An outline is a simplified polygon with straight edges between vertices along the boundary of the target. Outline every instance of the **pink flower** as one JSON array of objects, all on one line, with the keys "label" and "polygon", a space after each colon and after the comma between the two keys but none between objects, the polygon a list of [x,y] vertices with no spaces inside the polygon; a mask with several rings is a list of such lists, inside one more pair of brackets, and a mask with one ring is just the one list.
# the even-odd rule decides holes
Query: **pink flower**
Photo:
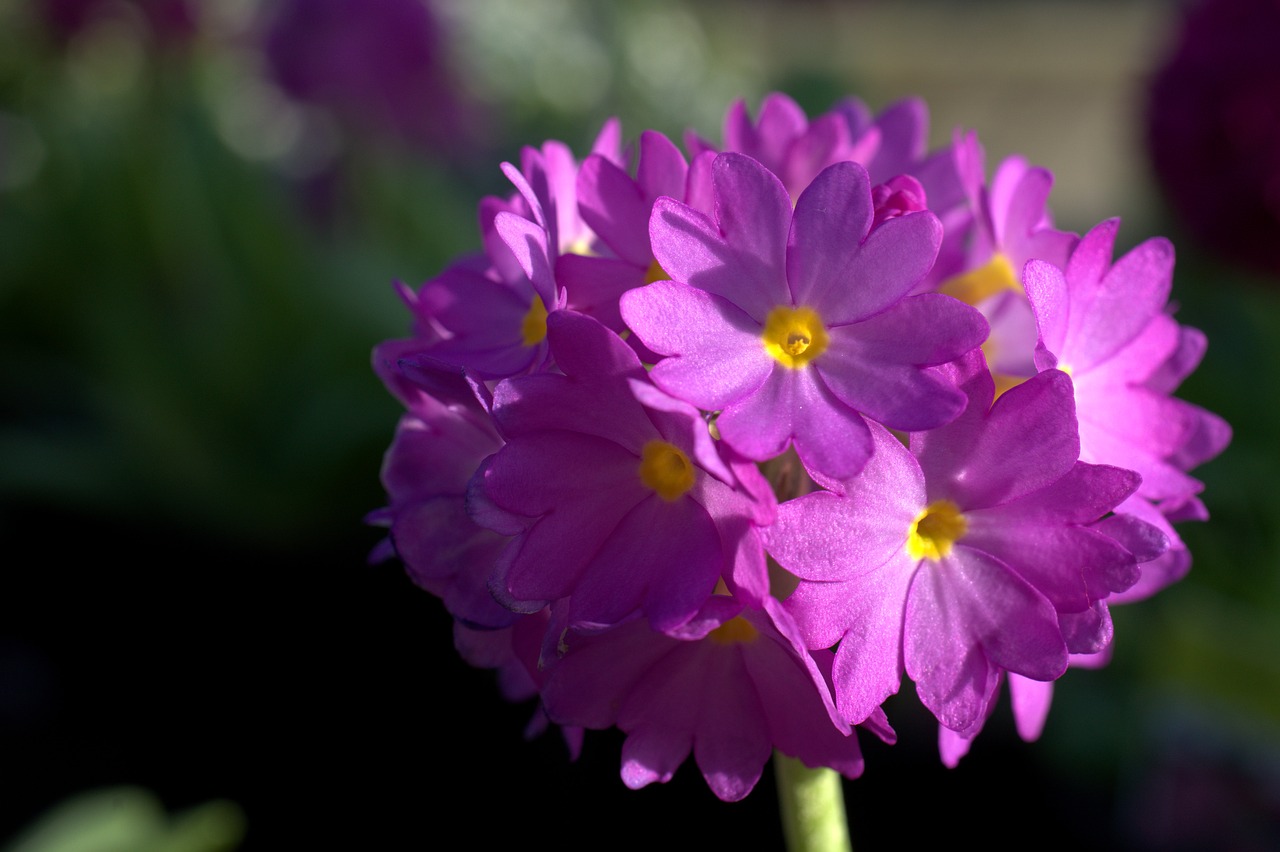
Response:
[{"label": "pink flower", "polygon": [[[812,766],[830,766],[850,778],[859,777],[864,766],[856,735],[836,714],[829,691],[830,654],[812,655],[803,648],[790,617],[773,601],[766,601],[764,609],[743,609],[740,602],[718,597],[719,625],[698,640],[678,640],[650,630],[644,622],[634,621],[596,635],[563,633],[556,655],[543,658],[549,672],[542,696],[549,716],[558,723],[593,728],[616,726],[628,734],[622,752],[622,779],[631,789],[669,780],[691,752],[708,785],[721,800],[738,801],[752,791],[775,748]],[[895,736],[879,713],[866,726],[889,743]]]},{"label": "pink flower", "polygon": [[925,211],[894,217],[872,230],[874,206],[866,170],[850,162],[828,167],[801,195],[793,212],[783,184],[755,160],[736,154],[722,154],[712,165],[717,209],[715,220],[686,205],[663,198],[655,205],[651,229],[655,256],[672,278],[623,294],[623,318],[649,348],[667,357],[652,369],[653,382],[674,396],[720,414],[716,424],[725,442],[749,458],[760,461],[776,456],[793,443],[807,466],[837,479],[852,476],[867,462],[872,446],[864,417],[901,429],[926,429],[946,423],[963,409],[964,396],[929,367],[952,360],[980,343],[988,329],[975,310],[938,294],[907,295],[932,264],[941,234],[937,218]]},{"label": "pink flower", "polygon": [[530,612],[567,596],[569,624],[610,625],[642,612],[656,630],[678,631],[695,617],[721,579],[756,601],[767,591],[764,557],[757,530],[773,519],[773,499],[756,470],[722,456],[698,412],[649,386],[636,355],[617,336],[588,317],[561,310],[547,320],[552,348],[563,375],[545,374],[508,380],[495,387],[493,417],[507,443],[478,469],[471,487],[469,509],[479,523],[513,538],[498,563],[491,587],[498,600],[517,612]]},{"label": "pink flower", "polygon": [[[782,504],[769,537],[769,553],[802,581],[787,603],[811,648],[837,647],[834,676],[838,707],[846,720],[858,722],[898,689],[903,671],[914,680],[922,701],[945,726],[970,737],[984,721],[1004,670],[1042,681],[1056,679],[1066,667],[1069,651],[1096,647],[1101,621],[1092,615],[1096,602],[1135,583],[1139,573],[1134,555],[1114,539],[1090,527],[1133,491],[1139,481],[1130,471],[1080,463],[1070,382],[1062,372],[1043,373],[1003,395],[993,406],[994,383],[976,352],[953,368],[970,404],[962,416],[947,427],[912,435],[909,451],[883,428],[873,427],[875,452],[861,476],[844,483],[845,493],[817,492]],[[1084,618],[1082,634],[1060,627],[1060,617]]]},{"label": "pink flower", "polygon": [[1193,500],[1204,486],[1185,472],[1189,466],[1218,454],[1230,440],[1230,427],[1214,414],[1171,396],[1172,389],[1193,368],[1203,350],[1201,335],[1188,336],[1167,313],[1174,261],[1172,244],[1159,238],[1146,241],[1112,264],[1111,255],[1119,220],[1107,220],[1086,234],[1063,269],[1044,261],[1031,261],[1026,268],[1026,290],[1040,328],[1035,360],[1038,369],[1063,369],[1071,375],[1080,423],[1081,457],[1087,461],[1118,465],[1135,471],[1143,477],[1139,495],[1177,508]]}]

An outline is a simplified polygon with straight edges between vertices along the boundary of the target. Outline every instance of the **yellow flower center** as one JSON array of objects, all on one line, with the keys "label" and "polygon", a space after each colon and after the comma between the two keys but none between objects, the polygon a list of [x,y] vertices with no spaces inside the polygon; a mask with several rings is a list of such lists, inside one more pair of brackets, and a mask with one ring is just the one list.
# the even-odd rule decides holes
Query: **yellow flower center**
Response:
[{"label": "yellow flower center", "polygon": [[694,468],[688,458],[681,450],[669,443],[655,439],[647,442],[643,447],[639,472],[641,482],[664,500],[670,502],[679,498],[692,488],[695,480]]},{"label": "yellow flower center", "polygon": [[995,391],[993,400],[998,398],[1008,391],[1026,381],[1027,377],[1013,375],[993,372],[992,375],[995,386]]},{"label": "yellow flower center", "polygon": [[594,256],[598,253],[593,250],[591,236],[588,234],[584,234],[575,241],[565,247],[562,253],[567,254],[573,254],[585,256]]},{"label": "yellow flower center", "polygon": [[[1024,382],[1028,377],[1000,372],[992,366],[991,373],[995,386],[995,391],[993,399],[997,399],[1006,392]],[[993,337],[989,337],[980,345],[988,366],[997,364],[997,354],[1001,348]]]},{"label": "yellow flower center", "polygon": [[536,295],[529,309],[523,318],[521,325],[522,342],[526,346],[533,346],[543,341],[547,333],[546,321],[548,313],[541,297]]},{"label": "yellow flower center", "polygon": [[967,521],[957,505],[948,500],[938,500],[926,507],[912,522],[905,547],[912,559],[928,559],[937,561],[949,554],[955,542],[964,536],[968,529]]},{"label": "yellow flower center", "polygon": [[780,306],[772,310],[766,318],[762,339],[766,352],[781,364],[791,369],[800,369],[824,352],[829,342],[829,336],[818,313],[813,308]]},{"label": "yellow flower center", "polygon": [[985,265],[969,272],[950,278],[938,288],[942,293],[953,297],[969,305],[975,305],[1004,290],[1023,291],[1017,275],[1006,255],[997,252]]},{"label": "yellow flower center", "polygon": [[655,258],[648,267],[643,284],[647,285],[662,280],[669,280],[670,276],[663,268]]},{"label": "yellow flower center", "polygon": [[753,642],[759,635],[755,627],[741,616],[737,616],[711,631],[708,635],[711,640],[719,644],[727,645]]}]

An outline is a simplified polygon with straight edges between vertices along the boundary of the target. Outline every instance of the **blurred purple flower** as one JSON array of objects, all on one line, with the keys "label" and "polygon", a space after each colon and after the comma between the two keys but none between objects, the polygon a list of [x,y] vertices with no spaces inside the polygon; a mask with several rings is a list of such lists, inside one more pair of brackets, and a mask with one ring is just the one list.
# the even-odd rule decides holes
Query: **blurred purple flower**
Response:
[{"label": "blurred purple flower", "polygon": [[[100,19],[112,14],[113,6],[119,8],[121,4],[102,0],[42,0],[38,5],[38,13],[46,26],[57,41],[64,44]],[[139,10],[159,44],[185,44],[196,32],[199,19],[195,10],[186,0],[134,0],[122,5],[134,7]]]},{"label": "blurred purple flower", "polygon": [[390,135],[412,144],[441,149],[457,148],[467,135],[472,119],[456,96],[444,57],[445,36],[424,0],[282,0],[269,19],[264,43],[269,69],[277,84],[293,99],[328,108],[341,123]]},{"label": "blurred purple flower", "polygon": [[1280,119],[1280,53],[1275,46],[1280,27],[1280,3],[1275,0],[1208,0],[1189,6],[1169,60],[1156,72],[1149,92],[1147,140],[1156,175],[1180,219],[1212,249],[1233,260],[1280,275]]}]

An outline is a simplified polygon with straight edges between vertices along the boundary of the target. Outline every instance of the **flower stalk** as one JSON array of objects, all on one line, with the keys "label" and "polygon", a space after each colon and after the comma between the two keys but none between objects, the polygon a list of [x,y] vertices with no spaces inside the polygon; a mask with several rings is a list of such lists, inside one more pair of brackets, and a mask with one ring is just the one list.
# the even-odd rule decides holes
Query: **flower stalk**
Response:
[{"label": "flower stalk", "polygon": [[775,751],[774,764],[784,835],[788,852],[852,852],[840,776],[833,770],[825,767],[809,768],[800,761]]}]

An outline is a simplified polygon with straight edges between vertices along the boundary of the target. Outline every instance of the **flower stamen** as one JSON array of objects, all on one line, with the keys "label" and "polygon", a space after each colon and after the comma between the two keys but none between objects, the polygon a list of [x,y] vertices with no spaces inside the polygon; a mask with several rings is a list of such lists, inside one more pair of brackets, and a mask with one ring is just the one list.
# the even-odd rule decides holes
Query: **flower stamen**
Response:
[{"label": "flower stamen", "polygon": [[941,284],[938,291],[953,297],[967,304],[975,306],[998,293],[1009,290],[1021,293],[1023,289],[1011,263],[1003,253],[996,252],[986,264],[971,271],[951,278]]},{"label": "flower stamen", "polygon": [[940,500],[932,503],[917,515],[912,524],[907,538],[906,549],[912,559],[927,559],[937,561],[950,554],[954,543],[966,534],[968,527],[967,521],[956,504],[948,500]]},{"label": "flower stamen", "polygon": [[757,629],[742,616],[736,616],[713,630],[707,636],[714,642],[724,645],[747,643],[755,641],[759,634]]},{"label": "flower stamen", "polygon": [[791,369],[798,369],[805,366],[825,350],[829,342],[829,336],[819,314],[813,308],[781,306],[772,310],[766,318],[762,339],[766,352],[781,364]]},{"label": "flower stamen", "polygon": [[548,314],[544,303],[540,296],[535,295],[530,307],[522,320],[521,331],[523,346],[533,346],[541,342],[546,338],[547,330],[546,322]]},{"label": "flower stamen", "polygon": [[646,285],[663,280],[670,280],[671,276],[666,272],[656,258],[650,264],[646,272],[644,283]]},{"label": "flower stamen", "polygon": [[643,447],[639,472],[639,476],[643,484],[655,492],[659,497],[668,502],[678,499],[691,489],[695,480],[694,468],[688,458],[680,449],[669,443],[655,439],[647,442]]}]

